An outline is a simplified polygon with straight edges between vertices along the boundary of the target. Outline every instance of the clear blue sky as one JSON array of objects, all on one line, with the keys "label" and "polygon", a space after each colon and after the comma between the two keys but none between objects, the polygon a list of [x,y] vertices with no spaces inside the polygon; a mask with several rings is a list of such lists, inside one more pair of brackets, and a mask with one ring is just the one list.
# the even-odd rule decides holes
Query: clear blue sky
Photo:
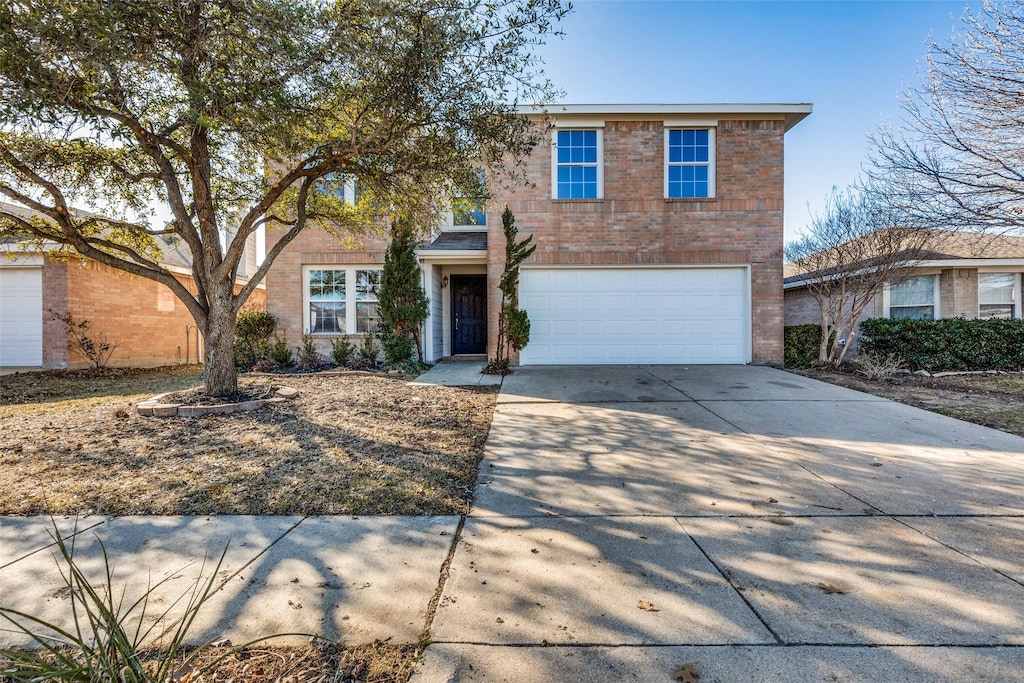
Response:
[{"label": "clear blue sky", "polygon": [[866,137],[886,118],[898,123],[900,93],[917,80],[930,33],[938,40],[948,40],[967,5],[975,9],[979,2],[929,0],[876,2],[859,0],[803,2],[795,1],[575,0],[573,13],[561,24],[566,36],[552,39],[540,49],[546,74],[565,94],[565,103],[812,103],[815,111],[786,135],[786,240],[792,239],[809,220],[809,209],[819,211],[832,186],[845,187],[855,180],[867,155]]}]

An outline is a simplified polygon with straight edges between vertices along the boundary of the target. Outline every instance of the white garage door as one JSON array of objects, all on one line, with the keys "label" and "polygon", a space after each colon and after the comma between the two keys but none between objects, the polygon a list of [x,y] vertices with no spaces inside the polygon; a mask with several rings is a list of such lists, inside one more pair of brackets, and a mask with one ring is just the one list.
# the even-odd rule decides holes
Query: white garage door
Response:
[{"label": "white garage door", "polygon": [[531,321],[531,340],[521,354],[522,364],[616,364],[639,363],[737,364],[750,362],[750,319],[747,269],[743,268],[652,268],[644,269],[524,269],[521,273],[520,301]]},{"label": "white garage door", "polygon": [[42,366],[42,268],[0,268],[0,367]]}]

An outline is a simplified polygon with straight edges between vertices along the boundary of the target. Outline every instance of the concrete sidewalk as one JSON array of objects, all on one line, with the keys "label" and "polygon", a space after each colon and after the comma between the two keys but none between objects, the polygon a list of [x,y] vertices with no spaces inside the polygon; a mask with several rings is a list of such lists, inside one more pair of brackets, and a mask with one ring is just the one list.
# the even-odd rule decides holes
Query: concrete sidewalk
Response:
[{"label": "concrete sidewalk", "polygon": [[[116,584],[137,592],[164,579],[150,609],[157,615],[212,566],[231,540],[217,580],[221,589],[201,614],[194,639],[229,638],[236,644],[273,633],[296,631],[337,637],[350,644],[391,637],[394,642],[430,642],[414,681],[670,681],[678,666],[690,663],[704,681],[1024,681],[1024,457],[1023,439],[767,367],[655,367],[521,368],[504,380],[482,463],[473,512],[468,518],[352,517],[87,517],[77,520],[76,554],[90,577],[103,577],[96,538],[108,547]],[[0,518],[0,604],[66,623],[68,602],[54,559],[47,518]],[[452,382],[479,378],[462,367],[445,369]],[[26,644],[18,634],[0,630],[0,646]],[[61,532],[70,536],[76,520],[60,519]]]}]

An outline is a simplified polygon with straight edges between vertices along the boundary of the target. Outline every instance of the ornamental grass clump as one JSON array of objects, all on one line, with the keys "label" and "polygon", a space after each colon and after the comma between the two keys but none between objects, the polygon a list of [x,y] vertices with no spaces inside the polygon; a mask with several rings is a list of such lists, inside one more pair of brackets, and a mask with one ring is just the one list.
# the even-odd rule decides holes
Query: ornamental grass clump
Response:
[{"label": "ornamental grass clump", "polygon": [[[0,607],[0,619],[13,627],[6,630],[24,634],[34,643],[36,649],[0,649],[0,681],[22,682],[59,681],[63,683],[181,683],[200,680],[224,660],[255,644],[283,636],[304,636],[318,642],[332,642],[310,634],[298,633],[276,634],[231,647],[217,657],[202,656],[215,644],[211,640],[196,647],[186,646],[186,641],[200,611],[217,589],[218,576],[228,549],[224,549],[206,579],[203,570],[191,585],[154,618],[150,606],[158,589],[176,576],[177,572],[148,587],[138,599],[130,600],[125,589],[115,591],[111,564],[104,544],[97,538],[103,560],[104,575],[101,584],[92,583],[75,560],[76,525],[68,545],[55,525],[51,533],[58,550],[57,562],[70,602],[72,625],[66,628],[18,610]],[[183,610],[180,617],[171,617],[179,607]],[[168,623],[174,623],[173,629],[162,630]]]},{"label": "ornamental grass clump", "polygon": [[[31,650],[0,649],[0,680],[19,681],[51,681],[93,683],[163,683],[170,680],[183,680],[184,673],[193,671],[190,662],[204,647],[197,648],[184,656],[184,642],[202,607],[215,591],[217,576],[227,551],[226,547],[207,579],[197,578],[192,586],[153,619],[150,601],[157,589],[172,578],[173,574],[151,586],[138,599],[130,600],[124,590],[116,591],[113,585],[113,573],[105,546],[99,541],[105,573],[101,585],[93,584],[75,561],[75,535],[67,544],[55,526],[51,533],[59,553],[57,560],[70,601],[72,625],[66,628],[17,610],[0,607],[0,618],[14,628],[7,629],[27,635],[38,649]],[[183,614],[159,652],[150,645],[160,633],[156,630],[168,622],[172,611],[183,605]]]}]

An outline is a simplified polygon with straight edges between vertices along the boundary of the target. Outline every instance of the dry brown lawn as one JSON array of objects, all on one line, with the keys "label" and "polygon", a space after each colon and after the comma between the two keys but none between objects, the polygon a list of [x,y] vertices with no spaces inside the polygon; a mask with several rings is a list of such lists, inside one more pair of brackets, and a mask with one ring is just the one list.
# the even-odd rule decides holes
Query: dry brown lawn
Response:
[{"label": "dry brown lawn", "polygon": [[797,373],[960,419],[1001,430],[1024,437],[1024,373],[954,375],[942,377],[927,377],[915,375],[898,375],[887,380],[867,380],[852,374],[823,370],[792,370]]},{"label": "dry brown lawn", "polygon": [[133,405],[157,393],[184,390],[202,383],[196,366],[145,371],[106,371],[102,376],[67,372],[24,373],[0,378],[0,514],[161,514],[457,514],[467,512],[497,393],[495,388],[410,387],[405,377],[365,376],[320,376],[242,377],[251,390],[270,383],[298,388],[299,398],[252,412],[192,419],[139,417]]}]

